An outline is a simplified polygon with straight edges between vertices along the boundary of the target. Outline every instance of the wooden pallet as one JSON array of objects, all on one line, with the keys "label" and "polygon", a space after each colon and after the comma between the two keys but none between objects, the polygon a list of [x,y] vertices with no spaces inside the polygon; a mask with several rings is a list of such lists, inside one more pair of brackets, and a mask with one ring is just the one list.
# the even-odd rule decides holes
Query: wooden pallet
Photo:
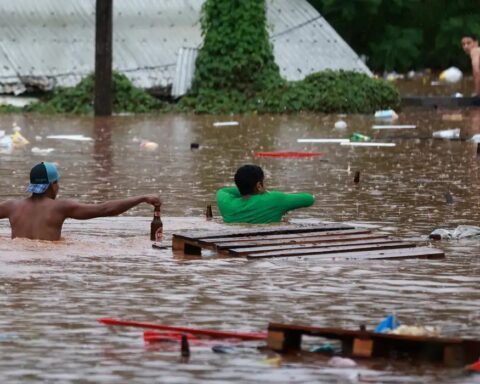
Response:
[{"label": "wooden pallet", "polygon": [[415,243],[407,242],[380,232],[372,232],[367,229],[356,228],[340,224],[325,223],[320,225],[299,227],[293,226],[260,228],[219,233],[206,233],[174,234],[172,240],[172,247],[174,251],[179,251],[189,255],[201,255],[202,248],[214,251],[222,255],[244,257],[251,259],[256,259],[276,257],[313,257],[323,259],[394,259],[417,258],[440,258],[445,257],[443,251],[428,247],[417,247]]},{"label": "wooden pallet", "polygon": [[363,330],[348,330],[340,328],[325,328],[286,324],[270,323],[268,328],[267,345],[270,349],[279,352],[295,352],[301,350],[302,335],[306,335],[339,340],[342,347],[342,355],[352,357],[379,358],[408,358],[423,361],[441,362],[449,366],[462,366],[476,361],[480,355],[480,340],[456,338],[412,336],[379,333]]}]

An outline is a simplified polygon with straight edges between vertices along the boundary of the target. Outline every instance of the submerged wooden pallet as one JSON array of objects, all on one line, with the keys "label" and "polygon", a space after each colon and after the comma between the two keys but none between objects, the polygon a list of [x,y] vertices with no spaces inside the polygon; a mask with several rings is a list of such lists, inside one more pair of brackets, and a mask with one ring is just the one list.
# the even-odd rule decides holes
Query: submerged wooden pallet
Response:
[{"label": "submerged wooden pallet", "polygon": [[268,329],[267,346],[278,352],[293,352],[301,350],[302,335],[306,335],[339,340],[342,346],[342,355],[356,357],[373,358],[377,357],[386,358],[403,358],[444,363],[449,366],[460,366],[475,362],[480,355],[480,340],[456,338],[412,336],[379,333],[363,330],[350,330],[339,328],[325,328],[286,324],[270,323]]},{"label": "submerged wooden pallet", "polygon": [[341,224],[324,223],[319,225],[298,227],[293,226],[260,228],[232,232],[214,233],[206,233],[174,234],[172,240],[172,247],[174,251],[180,251],[188,255],[200,255],[203,248],[211,250],[223,255],[245,257],[249,259],[256,259],[276,257],[313,257],[323,259],[394,259],[417,258],[441,258],[445,256],[442,250],[428,247],[417,247],[415,243],[407,242],[380,232],[373,232],[367,229],[357,228]]}]

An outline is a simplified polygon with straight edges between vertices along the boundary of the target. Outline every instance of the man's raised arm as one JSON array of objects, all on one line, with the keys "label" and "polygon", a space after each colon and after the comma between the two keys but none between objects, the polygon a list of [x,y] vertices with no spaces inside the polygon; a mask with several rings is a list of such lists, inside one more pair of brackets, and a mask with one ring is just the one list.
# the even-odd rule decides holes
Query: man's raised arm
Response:
[{"label": "man's raised arm", "polygon": [[80,220],[90,219],[99,217],[116,216],[142,203],[147,203],[156,206],[161,206],[161,201],[157,195],[144,195],[142,196],[137,196],[124,199],[114,200],[96,204],[84,204],[71,200],[64,200],[61,208],[65,217]]}]

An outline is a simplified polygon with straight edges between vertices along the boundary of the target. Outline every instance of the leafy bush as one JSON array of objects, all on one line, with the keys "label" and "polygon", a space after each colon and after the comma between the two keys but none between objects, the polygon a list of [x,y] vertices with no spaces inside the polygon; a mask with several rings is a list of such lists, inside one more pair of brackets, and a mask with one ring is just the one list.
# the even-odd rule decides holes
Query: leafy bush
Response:
[{"label": "leafy bush", "polygon": [[288,83],[286,86],[265,92],[262,96],[262,106],[260,110],[264,112],[285,112],[310,111],[330,113],[348,112],[353,113],[369,113],[378,109],[395,108],[399,105],[399,93],[393,86],[381,80],[371,79],[367,75],[348,71],[334,71],[328,70],[309,75],[302,81]]},{"label": "leafy bush", "polygon": [[251,94],[273,84],[282,83],[278,67],[274,61],[273,49],[269,39],[266,18],[265,1],[253,0],[206,0],[202,7],[202,13],[201,24],[204,41],[196,62],[196,69],[191,93],[196,94],[205,89],[210,90],[224,90],[235,89],[247,94]]},{"label": "leafy bush", "polygon": [[326,71],[308,76],[303,81],[287,82],[281,78],[278,66],[274,63],[273,50],[268,37],[265,7],[265,0],[206,0],[202,10],[202,32],[204,36],[204,44],[199,53],[192,89],[178,104],[178,110],[205,113],[284,112],[310,111],[327,112],[371,112],[377,109],[399,106],[399,93],[390,85],[359,73]]},{"label": "leafy bush", "polygon": [[[80,82],[77,86],[69,88],[60,88],[54,91],[50,94],[41,102],[30,105],[26,107],[26,111],[35,111],[47,113],[60,113],[91,114],[94,110],[94,74],[90,74]],[[154,111],[162,108],[162,103],[145,92],[145,91],[134,86],[126,76],[118,72],[114,72],[112,77],[113,99],[113,108],[114,112],[122,112],[141,113]]]}]

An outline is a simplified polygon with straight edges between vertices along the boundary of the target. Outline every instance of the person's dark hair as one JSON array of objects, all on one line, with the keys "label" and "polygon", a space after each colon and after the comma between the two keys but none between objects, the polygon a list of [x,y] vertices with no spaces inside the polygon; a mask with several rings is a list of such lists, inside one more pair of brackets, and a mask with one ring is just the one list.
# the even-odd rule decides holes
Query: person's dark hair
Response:
[{"label": "person's dark hair", "polygon": [[476,35],[472,33],[467,33],[463,35],[462,34],[462,38],[470,38],[475,41],[478,41],[478,39]]},{"label": "person's dark hair", "polygon": [[247,195],[255,193],[255,187],[258,182],[263,182],[264,178],[264,173],[261,167],[254,165],[244,165],[237,169],[234,179],[235,183],[239,190],[241,195]]}]

